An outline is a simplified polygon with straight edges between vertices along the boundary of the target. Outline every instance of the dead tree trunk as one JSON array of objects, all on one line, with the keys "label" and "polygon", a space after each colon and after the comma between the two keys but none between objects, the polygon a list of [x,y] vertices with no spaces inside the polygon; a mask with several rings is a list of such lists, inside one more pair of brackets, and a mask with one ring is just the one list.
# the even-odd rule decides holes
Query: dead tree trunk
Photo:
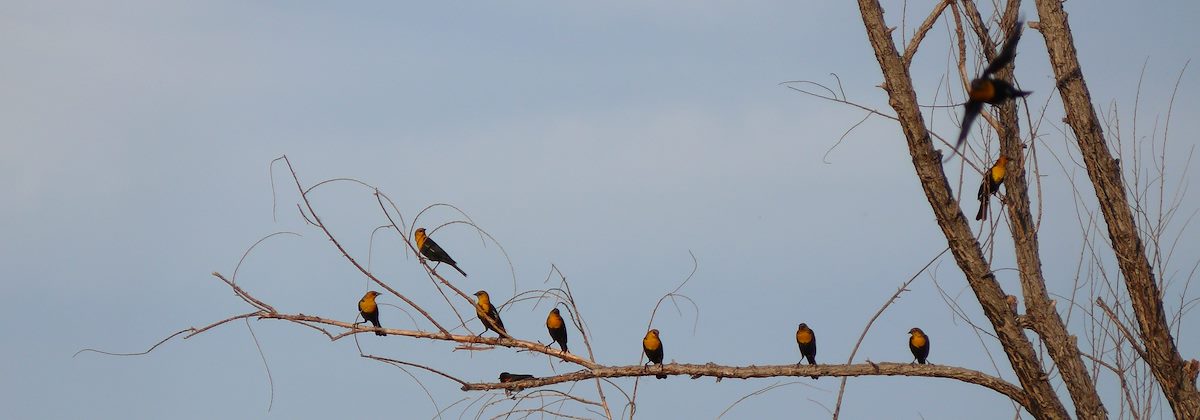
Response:
[{"label": "dead tree trunk", "polygon": [[1184,362],[1174,343],[1163,308],[1161,292],[1145,253],[1122,181],[1120,166],[1110,153],[1081,70],[1066,14],[1059,0],[1037,0],[1040,29],[1045,41],[1068,122],[1074,133],[1106,223],[1118,264],[1123,275],[1139,327],[1139,335],[1147,355],[1146,360],[1178,419],[1200,419],[1200,398],[1195,385],[1184,374]]},{"label": "dead tree trunk", "polygon": [[877,0],[860,0],[859,5],[867,34],[882,70],[890,104],[896,112],[906,138],[917,175],[938,223],[959,266],[964,273],[986,316],[991,323],[1010,363],[1028,397],[1030,404],[1026,407],[1035,417],[1045,419],[1068,419],[1069,415],[1049,381],[1032,345],[1017,322],[1016,315],[1005,302],[1005,294],[991,272],[982,250],[955,198],[941,164],[942,156],[935,150],[919,109],[906,64],[897,51],[884,18],[882,8]]},{"label": "dead tree trunk", "polygon": [[[1077,342],[1068,331],[1064,322],[1055,309],[1046,287],[1042,269],[1037,228],[1033,220],[1025,168],[1026,161],[1024,145],[1020,137],[1015,100],[999,107],[1000,126],[999,135],[1001,153],[1009,158],[1009,170],[1005,180],[1006,207],[1009,213],[1010,227],[1023,297],[1025,302],[1027,326],[1037,334],[1059,370],[1076,409],[1076,416],[1081,419],[1107,419],[1107,413],[1080,353]],[[972,1],[964,1],[963,5],[987,55],[994,58],[996,48],[989,37],[983,19]],[[1001,20],[1001,27],[1015,30],[1019,15],[1020,0],[1009,0]],[[1014,63],[1010,63],[996,74],[1001,79],[1011,79]]]}]

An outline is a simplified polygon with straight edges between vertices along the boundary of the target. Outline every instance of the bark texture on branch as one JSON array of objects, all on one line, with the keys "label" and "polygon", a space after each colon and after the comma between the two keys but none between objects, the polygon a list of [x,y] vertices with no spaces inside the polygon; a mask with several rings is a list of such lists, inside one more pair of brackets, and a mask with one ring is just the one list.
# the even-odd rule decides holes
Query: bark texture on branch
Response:
[{"label": "bark texture on branch", "polygon": [[984,314],[992,325],[1011,365],[1029,399],[1027,410],[1038,419],[1068,419],[1069,415],[1052,387],[1032,345],[1019,325],[1014,313],[1006,303],[1005,294],[991,272],[979,244],[953,195],[941,164],[941,155],[935,150],[919,109],[908,70],[898,53],[883,16],[883,9],[877,0],[859,0],[859,5],[868,37],[882,70],[890,104],[896,112],[907,141],[916,173],[939,225],[958,264],[981,305]]},{"label": "bark texture on branch", "polygon": [[1109,151],[1085,81],[1082,74],[1066,13],[1059,0],[1036,0],[1040,25],[1066,114],[1066,120],[1073,130],[1106,223],[1118,264],[1124,277],[1139,329],[1139,334],[1147,354],[1147,362],[1178,419],[1200,419],[1200,398],[1195,385],[1184,374],[1184,361],[1179,354],[1172,337],[1162,303],[1160,290],[1145,252],[1121,177],[1120,167]]},{"label": "bark texture on branch", "polygon": [[712,363],[704,364],[687,364],[670,363],[663,365],[645,366],[641,365],[601,367],[548,377],[505,383],[476,383],[464,385],[461,390],[474,391],[496,389],[526,389],[567,382],[574,382],[596,378],[606,378],[648,376],[659,374],[691,376],[693,379],[703,377],[747,379],[752,378],[826,376],[917,376],[948,378],[983,386],[996,391],[1026,407],[1028,402],[1025,393],[1019,388],[999,378],[976,371],[958,367],[938,365],[917,365],[906,363],[867,363],[847,365],[790,365],[748,366],[725,366]]}]

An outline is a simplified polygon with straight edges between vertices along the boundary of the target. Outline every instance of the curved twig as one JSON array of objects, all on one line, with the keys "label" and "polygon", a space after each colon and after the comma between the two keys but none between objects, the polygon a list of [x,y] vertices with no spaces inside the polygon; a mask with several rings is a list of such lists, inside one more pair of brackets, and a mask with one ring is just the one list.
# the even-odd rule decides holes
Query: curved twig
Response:
[{"label": "curved twig", "polygon": [[423,315],[440,331],[445,334],[449,334],[447,330],[422,308],[418,305],[376,277],[364,267],[355,260],[333,235],[320,219],[308,198],[289,159],[284,154],[283,158],[289,170],[298,189],[301,193],[301,199],[314,219],[316,225],[324,232],[326,236],[335,246],[344,257],[357,269],[363,274],[391,293],[404,301]]},{"label": "curved twig", "polygon": [[[897,290],[880,308],[868,321],[855,344],[847,360],[847,363],[853,363],[854,358],[866,335],[873,324],[892,303],[904,292],[908,290],[907,287],[944,254],[950,250],[946,248],[933,258],[916,273],[900,286]],[[838,419],[847,381],[844,377],[840,384],[835,407],[832,414],[834,420]]]},{"label": "curved twig", "polygon": [[135,356],[148,354],[161,345],[173,338],[181,334],[194,330],[193,328],[189,328],[178,331],[166,337],[142,352],[130,353],[120,353],[110,352],[89,348],[82,349],[73,354],[72,358],[73,358],[84,352],[93,352],[111,356]]},{"label": "curved twig", "polygon": [[777,382],[766,387],[765,387],[743,396],[732,403],[716,417],[720,419],[736,406],[742,402],[754,396],[760,395],[775,389],[790,385],[799,384],[803,384],[802,382],[794,381],[792,382],[783,383]]}]

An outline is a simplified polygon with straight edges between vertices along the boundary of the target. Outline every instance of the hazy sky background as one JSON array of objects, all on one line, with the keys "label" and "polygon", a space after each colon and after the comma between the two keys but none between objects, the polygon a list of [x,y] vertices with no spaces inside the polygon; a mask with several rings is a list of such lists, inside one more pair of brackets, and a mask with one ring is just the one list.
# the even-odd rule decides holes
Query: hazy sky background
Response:
[{"label": "hazy sky background", "polygon": [[[694,333],[692,312],[659,311],[667,360],[745,365],[792,363],[799,357],[792,333],[804,321],[817,331],[820,363],[843,363],[867,319],[892,292],[946,246],[912,171],[902,134],[894,122],[873,117],[824,156],[863,112],[801,95],[777,84],[789,80],[841,81],[848,97],[889,113],[879,70],[852,2],[533,2],[494,4],[395,4],[388,2],[1,2],[0,7],[0,258],[0,418],[430,418],[438,411],[414,380],[394,367],[358,357],[353,339],[331,342],[314,331],[284,322],[251,321],[274,374],[274,405],[259,355],[244,323],[233,323],[185,341],[173,340],[144,357],[71,356],[82,347],[138,352],[173,332],[250,310],[209,272],[231,273],[246,248],[270,232],[293,230],[304,237],[275,237],[253,252],[238,274],[239,284],[280,310],[351,320],[368,283],[295,210],[297,193],[276,165],[278,210],[273,219],[269,161],[287,153],[306,185],[332,177],[353,177],[378,186],[396,200],[407,220],[431,203],[454,203],[498,239],[513,260],[519,290],[541,288],[551,263],[567,274],[588,320],[601,364],[637,363],[641,338],[654,302],[688,275],[693,251],[700,268],[683,291],[702,307]],[[1145,67],[1136,137],[1159,138],[1166,129],[1166,106],[1180,70],[1200,52],[1200,2],[1067,2],[1085,76],[1098,105],[1117,107],[1126,148],[1132,146],[1138,76]],[[1035,113],[1049,101],[1038,144],[1041,153],[1043,267],[1052,292],[1069,295],[1084,251],[1077,212],[1095,208],[1090,188],[1075,202],[1068,181],[1085,173],[1072,159],[1041,35],[1028,29],[1019,49],[1017,75]],[[835,402],[838,379],[698,380],[674,377],[639,384],[639,418],[710,418],[747,393],[775,383],[798,382],[743,402],[728,415],[735,418],[822,418]],[[955,317],[927,275],[878,320],[856,359],[907,362],[906,330],[919,325],[932,336],[932,362],[997,373],[980,342],[988,344],[1004,378],[1015,381],[995,343]],[[982,387],[942,379],[854,378],[848,387],[844,418],[1012,418],[1012,403]],[[469,381],[494,380],[501,370],[546,375],[576,368],[514,351],[454,352],[450,343],[361,335],[367,352],[439,367]],[[312,202],[349,251],[365,261],[372,228],[386,223],[368,189],[344,182],[314,192]],[[434,234],[471,276],[446,275],[466,290],[487,289],[500,302],[513,296],[513,280],[501,253],[460,224]],[[453,316],[396,236],[382,233],[375,241],[372,270],[448,323]],[[1193,62],[1183,75],[1169,128],[1168,194],[1196,173],[1181,170],[1196,141],[1200,73]],[[961,84],[939,85],[951,63],[945,18],[920,51],[912,69],[922,104],[947,104],[946,89],[961,97]],[[1168,232],[1184,235],[1172,256],[1171,311],[1200,252],[1194,225],[1183,226],[1200,204],[1191,189]],[[516,304],[501,312],[511,334],[545,342],[545,305]],[[929,272],[975,321],[986,323],[953,260],[946,256]],[[477,396],[442,378],[417,372],[440,408]],[[944,138],[956,134],[957,109],[935,109],[925,116]],[[978,176],[968,168],[959,186],[965,214],[973,215]],[[994,267],[1014,267],[1006,224],[1000,224]],[[1186,359],[1200,355],[1200,339],[1185,327],[1177,342]],[[1110,412],[1119,410],[1111,374],[1099,376]],[[395,306],[382,308],[386,326],[413,327]],[[474,418],[478,406],[463,402],[446,411],[447,418]],[[433,227],[457,216],[441,209],[424,214],[421,225]],[[908,33],[928,12],[928,5],[910,1]],[[1006,291],[1019,292],[1014,269],[997,272]],[[900,25],[902,2],[888,3],[888,23]],[[1072,317],[1073,331],[1082,332],[1086,314]],[[595,396],[591,382],[575,386],[584,396]],[[582,352],[578,331],[571,331],[572,347]],[[1106,256],[1106,275],[1118,273]]]}]

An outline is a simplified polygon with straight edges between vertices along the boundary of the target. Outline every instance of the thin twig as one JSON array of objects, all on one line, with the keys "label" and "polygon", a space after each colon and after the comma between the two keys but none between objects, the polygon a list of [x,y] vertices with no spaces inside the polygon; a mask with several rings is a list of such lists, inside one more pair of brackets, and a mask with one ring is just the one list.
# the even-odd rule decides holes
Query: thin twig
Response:
[{"label": "thin twig", "polygon": [[914,35],[910,40],[904,51],[903,57],[903,61],[906,67],[910,66],[913,57],[924,38],[927,33],[936,22],[946,8],[948,6],[956,0],[944,0],[936,5],[929,15],[919,27]]},{"label": "thin twig", "polygon": [[[924,266],[900,286],[897,290],[880,308],[868,321],[855,344],[847,360],[847,363],[853,363],[854,358],[866,335],[873,324],[892,303],[904,292],[908,290],[907,287],[944,254],[950,250],[946,248],[933,258]],[[838,419],[847,381],[844,377],[840,383],[838,395],[832,417],[834,420]]]}]

